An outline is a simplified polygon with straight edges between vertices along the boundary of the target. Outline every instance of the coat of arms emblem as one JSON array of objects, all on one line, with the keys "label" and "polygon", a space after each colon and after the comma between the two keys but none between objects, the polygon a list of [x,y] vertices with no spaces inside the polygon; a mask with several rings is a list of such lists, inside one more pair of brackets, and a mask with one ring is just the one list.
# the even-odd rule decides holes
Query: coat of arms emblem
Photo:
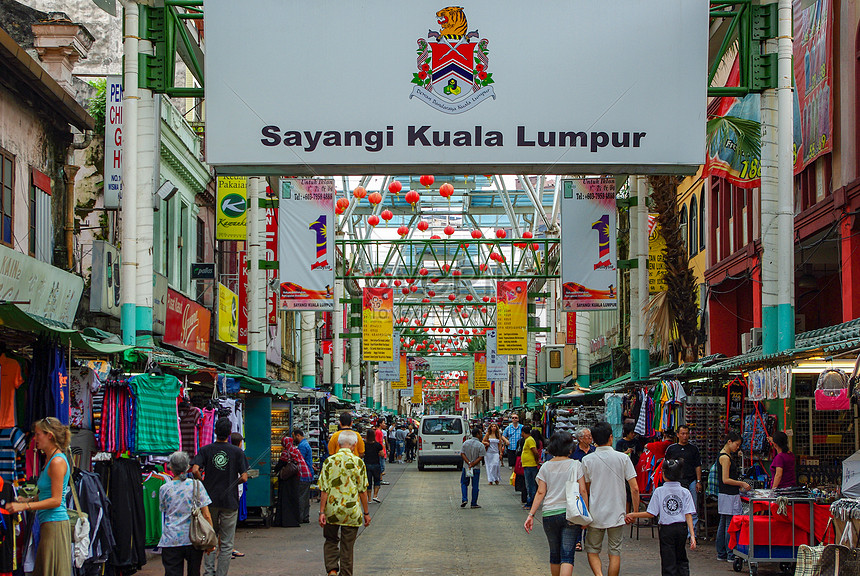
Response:
[{"label": "coat of arms emblem", "polygon": [[488,39],[480,37],[477,30],[469,31],[463,7],[450,6],[436,12],[439,31],[428,30],[427,38],[418,38],[417,63],[417,72],[413,73],[412,83],[416,85],[409,98],[417,97],[430,106],[446,113],[457,114],[471,109],[490,97],[495,99],[493,74],[488,71],[489,60]]}]

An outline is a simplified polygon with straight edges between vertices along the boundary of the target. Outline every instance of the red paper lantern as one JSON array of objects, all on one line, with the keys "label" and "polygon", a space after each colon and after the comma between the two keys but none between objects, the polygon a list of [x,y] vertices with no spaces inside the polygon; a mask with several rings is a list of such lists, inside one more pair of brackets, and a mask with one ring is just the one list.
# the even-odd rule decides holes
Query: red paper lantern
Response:
[{"label": "red paper lantern", "polygon": [[465,319],[466,318],[468,318],[468,314],[464,312],[464,313],[461,314],[461,317]]},{"label": "red paper lantern", "polygon": [[401,286],[401,282],[398,278],[398,280],[394,280],[394,286],[399,287]]},{"label": "red paper lantern", "polygon": [[483,233],[479,230],[476,229],[471,231],[471,237],[476,240],[481,238]]},{"label": "red paper lantern", "polygon": [[454,234],[455,230],[453,226],[449,225],[448,225],[444,228],[443,232],[447,235],[450,236]]},{"label": "red paper lantern", "polygon": [[405,195],[405,199],[408,203],[412,205],[414,211],[415,206],[420,200],[420,195],[416,190],[411,190]]},{"label": "red paper lantern", "polygon": [[457,297],[453,294],[449,294],[448,297],[449,300],[453,302],[456,298]]},{"label": "red paper lantern", "polygon": [[353,195],[356,199],[360,200],[366,197],[367,193],[366,189],[363,186],[359,186],[354,189],[353,194]]},{"label": "red paper lantern", "polygon": [[450,199],[454,192],[454,187],[449,183],[445,183],[440,186],[439,192],[442,197],[448,199],[450,204]]},{"label": "red paper lantern", "polygon": [[427,292],[428,296],[433,297],[436,295],[435,291],[431,290],[430,290]]},{"label": "red paper lantern", "polygon": [[369,216],[367,221],[370,225],[374,227],[378,225],[380,221],[379,217],[375,215],[370,215],[372,216]]},{"label": "red paper lantern", "polygon": [[438,283],[439,279],[440,278],[433,277],[435,278],[431,278],[431,282],[435,284],[436,283]]},{"label": "red paper lantern", "polygon": [[393,217],[393,213],[389,210],[387,209],[382,211],[381,215],[382,219],[386,221],[386,225]]},{"label": "red paper lantern", "polygon": [[539,244],[537,243],[533,243],[531,246],[533,250],[537,251],[539,248]]},{"label": "red paper lantern", "polygon": [[418,288],[417,286],[413,285],[409,287],[410,292],[414,293],[417,292]]},{"label": "red paper lantern", "polygon": [[390,183],[388,187],[388,191],[393,194],[398,194],[402,189],[402,184],[398,181],[395,180]]},{"label": "red paper lantern", "polygon": [[497,238],[499,239],[503,239],[506,237],[506,233],[504,229],[497,229],[495,233]]},{"label": "red paper lantern", "polygon": [[529,231],[525,231],[524,233],[523,231],[522,237],[526,239],[530,239],[533,238],[533,233]]},{"label": "red paper lantern", "polygon": [[482,300],[485,302],[485,303],[490,301],[490,297],[488,296],[483,296]]},{"label": "red paper lantern", "polygon": [[404,287],[402,290],[402,294],[404,295],[408,295],[409,293],[409,289],[408,287]]},{"label": "red paper lantern", "polygon": [[387,288],[388,286],[386,282],[381,282],[379,285],[380,288]]},{"label": "red paper lantern", "polygon": [[418,230],[422,232],[426,231],[429,227],[429,223],[425,221],[422,220],[418,222],[417,226]]},{"label": "red paper lantern", "polygon": [[482,307],[481,306],[480,311],[483,313],[487,313],[487,307]]},{"label": "red paper lantern", "polygon": [[371,193],[368,197],[368,201],[373,205],[377,205],[381,203],[382,201],[382,195],[377,192],[373,192],[375,193]]},{"label": "red paper lantern", "polygon": [[442,238],[438,235],[433,235],[429,238],[432,240],[439,240]]},{"label": "red paper lantern", "polygon": [[422,267],[423,268],[419,269],[418,274],[422,276],[426,276],[429,272],[426,268]]},{"label": "red paper lantern", "polygon": [[487,270],[488,268],[489,267],[485,264],[480,264],[479,266],[479,270],[482,271],[482,272]]},{"label": "red paper lantern", "polygon": [[473,296],[471,294],[467,294],[466,296],[466,300],[471,302],[473,300]]},{"label": "red paper lantern", "polygon": [[405,225],[401,225],[397,230],[398,235],[402,238],[403,238],[409,234],[409,229]]},{"label": "red paper lantern", "polygon": [[448,264],[444,264],[442,267],[443,272],[448,273],[450,269],[450,265]]},{"label": "red paper lantern", "polygon": [[433,184],[435,180],[434,176],[430,175],[423,175],[419,178],[419,182],[424,186],[428,188]]},{"label": "red paper lantern", "polygon": [[462,273],[459,269],[455,269],[452,273],[453,276],[458,277],[462,275]]},{"label": "red paper lantern", "polygon": [[344,213],[344,209],[340,206],[336,206],[335,208],[335,212],[337,215],[341,215]]},{"label": "red paper lantern", "polygon": [[490,300],[490,302],[496,302],[496,298],[495,297],[491,297]]},{"label": "red paper lantern", "polygon": [[336,203],[336,206],[343,208],[341,209],[345,209],[349,206],[350,202],[347,198],[339,198]]},{"label": "red paper lantern", "polygon": [[430,299],[428,298],[423,298],[422,301],[424,303],[429,303],[430,301]]},{"label": "red paper lantern", "polygon": [[412,284],[416,281],[415,280],[414,278],[408,278],[410,279],[406,279],[406,282],[411,285]]}]

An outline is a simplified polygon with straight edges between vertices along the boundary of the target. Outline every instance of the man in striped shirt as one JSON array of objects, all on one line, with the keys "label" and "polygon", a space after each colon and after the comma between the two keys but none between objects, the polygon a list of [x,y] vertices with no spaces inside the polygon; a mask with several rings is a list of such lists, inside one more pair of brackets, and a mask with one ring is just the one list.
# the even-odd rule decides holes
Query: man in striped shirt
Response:
[{"label": "man in striped shirt", "polygon": [[512,422],[504,430],[502,434],[507,440],[507,453],[509,466],[513,469],[516,463],[517,451],[517,447],[522,434],[522,427],[519,422],[519,416],[516,414],[512,414]]}]

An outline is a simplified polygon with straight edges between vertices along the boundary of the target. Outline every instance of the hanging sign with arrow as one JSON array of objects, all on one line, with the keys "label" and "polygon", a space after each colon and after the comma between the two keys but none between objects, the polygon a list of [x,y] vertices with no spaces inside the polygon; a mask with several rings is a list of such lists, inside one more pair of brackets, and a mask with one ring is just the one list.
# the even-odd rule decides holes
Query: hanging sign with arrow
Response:
[{"label": "hanging sign with arrow", "polygon": [[243,177],[217,177],[216,224],[216,240],[245,240],[246,236],[247,206],[247,179]]}]

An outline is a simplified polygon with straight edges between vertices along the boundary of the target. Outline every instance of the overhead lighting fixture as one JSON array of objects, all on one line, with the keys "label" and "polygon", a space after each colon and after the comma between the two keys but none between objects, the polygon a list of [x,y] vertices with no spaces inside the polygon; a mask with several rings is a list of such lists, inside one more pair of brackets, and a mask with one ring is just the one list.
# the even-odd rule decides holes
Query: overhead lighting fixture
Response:
[{"label": "overhead lighting fixture", "polygon": [[832,360],[814,359],[797,362],[795,367],[792,368],[792,372],[796,374],[817,374],[829,369],[840,369],[850,373],[854,368],[856,360],[850,359],[836,359]]}]

